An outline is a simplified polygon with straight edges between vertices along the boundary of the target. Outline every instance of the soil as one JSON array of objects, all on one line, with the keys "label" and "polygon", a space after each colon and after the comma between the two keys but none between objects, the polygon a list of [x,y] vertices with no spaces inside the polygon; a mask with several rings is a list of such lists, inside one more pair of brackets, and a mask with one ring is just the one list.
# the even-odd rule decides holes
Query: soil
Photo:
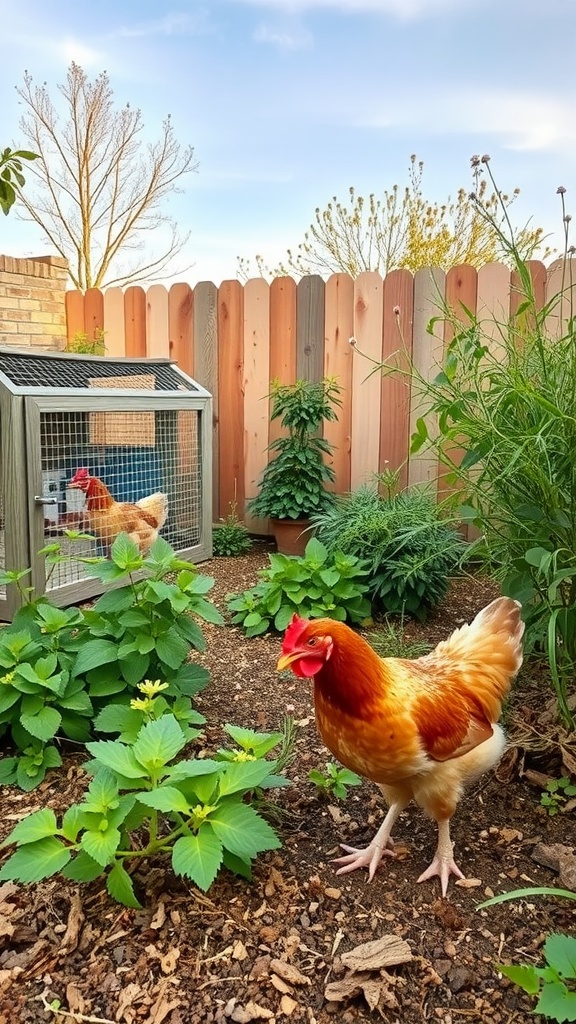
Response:
[{"label": "soil", "polygon": [[[332,862],[341,841],[366,846],[385,813],[377,788],[366,782],[340,801],[323,797],[307,778],[311,768],[324,768],[329,756],[316,734],[310,687],[306,681],[274,672],[281,642],[277,634],[247,641],[238,628],[203,626],[208,648],[202,659],[211,671],[212,682],[196,701],[208,722],[201,744],[210,751],[226,742],[222,722],[274,731],[288,714],[296,721],[295,757],[287,772],[293,786],[278,792],[282,848],[257,859],[251,883],[222,871],[207,895],[172,874],[159,862],[146,864],[136,875],[143,910],[129,910],[113,902],[100,882],[80,887],[59,878],[26,888],[7,883],[0,887],[0,1024],[78,1021],[138,1024],[221,1024],[267,1021],[271,1024],[347,1024],[382,1020],[392,1024],[539,1021],[530,1013],[534,1001],[498,974],[496,963],[542,963],[542,944],[550,931],[574,931],[573,902],[544,896],[477,910],[478,903],[493,894],[523,886],[559,884],[556,870],[542,864],[541,844],[561,844],[567,865],[575,844],[574,810],[550,816],[538,801],[546,778],[567,775],[574,738],[560,734],[549,704],[550,686],[544,669],[523,669],[505,715],[511,745],[498,769],[465,794],[452,825],[457,859],[468,879],[450,886],[447,898],[441,898],[438,879],[417,886],[416,879],[431,858],[436,839],[434,825],[415,807],[403,813],[396,829],[397,859],[387,858],[370,885],[363,871],[338,877]],[[21,816],[46,804],[59,811],[78,798],[86,783],[81,754],[65,752],[63,768],[51,772],[41,787],[27,795],[13,788],[3,791],[0,836],[5,836]],[[424,624],[406,623],[406,637],[434,644],[476,613],[496,592],[489,582],[468,577],[454,581],[446,599]],[[216,580],[211,596],[224,611],[226,595],[253,585],[271,547],[261,542],[245,557],[214,559],[200,568]],[[365,942],[374,945],[356,955],[351,952]]]}]

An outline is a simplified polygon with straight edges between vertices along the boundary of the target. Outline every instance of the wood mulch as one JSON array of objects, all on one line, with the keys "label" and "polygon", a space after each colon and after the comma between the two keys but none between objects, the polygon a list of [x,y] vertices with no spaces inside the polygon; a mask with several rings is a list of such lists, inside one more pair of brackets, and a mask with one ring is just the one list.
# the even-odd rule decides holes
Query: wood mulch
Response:
[{"label": "wood mulch", "polygon": [[[313,766],[323,768],[329,758],[315,731],[310,686],[287,673],[277,676],[278,635],[246,640],[238,628],[206,626],[207,650],[202,657],[213,679],[196,704],[208,721],[201,745],[209,751],[226,743],[222,722],[270,730],[278,728],[286,714],[296,721],[295,757],[287,773],[294,784],[278,794],[282,848],[258,859],[251,884],[223,872],[206,896],[156,862],[139,869],[137,883],[144,910],[127,910],[112,901],[99,881],[80,888],[59,878],[25,888],[8,883],[0,887],[0,1024],[79,1021],[136,1024],[236,1024],[267,1020],[271,1024],[354,1024],[365,1021],[509,1024],[539,1019],[531,1015],[532,1001],[498,974],[496,962],[540,962],[544,938],[552,931],[574,931],[573,903],[550,897],[508,903],[479,911],[476,906],[489,895],[522,886],[558,884],[558,870],[543,865],[542,845],[559,844],[564,848],[564,884],[569,884],[569,858],[576,841],[573,809],[550,818],[538,801],[545,778],[563,775],[573,749],[554,724],[547,671],[523,671],[505,714],[511,745],[498,769],[465,795],[452,826],[458,861],[468,877],[441,899],[437,880],[417,885],[416,878],[429,862],[435,843],[435,826],[414,807],[404,813],[396,828],[398,859],[386,861],[370,885],[362,871],[338,878],[331,862],[340,841],[366,845],[382,820],[383,806],[376,787],[365,783],[341,802],[324,799],[306,777]],[[62,769],[52,771],[41,787],[28,795],[11,788],[3,791],[0,836],[5,836],[21,816],[45,804],[61,810],[78,797],[86,783],[81,754],[66,751]],[[470,618],[495,594],[491,583],[470,578],[454,581],[447,598],[425,624],[406,623],[408,637],[434,644]],[[271,547],[259,542],[246,557],[214,559],[200,569],[216,578],[213,597],[223,610],[226,595],[253,585]]]}]

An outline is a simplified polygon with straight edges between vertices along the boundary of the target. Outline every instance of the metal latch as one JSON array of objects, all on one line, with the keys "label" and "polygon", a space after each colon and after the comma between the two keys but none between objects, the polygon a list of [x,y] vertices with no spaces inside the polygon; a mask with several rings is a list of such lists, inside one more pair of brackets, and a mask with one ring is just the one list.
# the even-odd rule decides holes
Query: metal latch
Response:
[{"label": "metal latch", "polygon": [[37,495],[33,497],[35,502],[44,505],[58,505],[58,497],[56,496]]}]

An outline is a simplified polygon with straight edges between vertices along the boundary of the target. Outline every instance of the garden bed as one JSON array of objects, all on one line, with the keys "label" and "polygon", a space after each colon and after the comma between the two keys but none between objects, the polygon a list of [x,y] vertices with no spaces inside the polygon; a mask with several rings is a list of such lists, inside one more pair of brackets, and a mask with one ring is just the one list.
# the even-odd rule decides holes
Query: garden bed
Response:
[{"label": "garden bed", "polygon": [[[256,1020],[343,1024],[379,1020],[416,1024],[426,1020],[455,1024],[462,1021],[508,1024],[530,1020],[531,1001],[497,974],[495,962],[540,962],[540,949],[548,932],[573,930],[573,903],[545,897],[476,910],[477,904],[491,894],[528,885],[554,885],[558,876],[532,858],[540,842],[574,846],[574,814],[549,815],[539,803],[540,790],[522,775],[527,769],[556,777],[563,774],[551,715],[541,714],[550,693],[545,677],[523,672],[506,713],[512,739],[529,722],[542,750],[510,749],[496,773],[483,778],[465,797],[453,821],[458,861],[468,878],[441,899],[438,880],[415,885],[435,846],[435,826],[413,807],[402,815],[396,830],[398,859],[384,863],[370,886],[363,872],[338,877],[331,862],[340,841],[366,844],[380,823],[384,806],[375,787],[366,783],[341,803],[321,797],[307,778],[310,768],[323,768],[329,757],[315,733],[310,685],[274,671],[281,641],[274,635],[246,641],[240,629],[203,625],[208,647],[202,658],[213,680],[195,703],[208,720],[201,744],[211,752],[225,740],[221,722],[273,731],[288,714],[296,720],[296,754],[288,773],[294,785],[280,793],[282,849],[259,857],[251,884],[223,872],[206,896],[156,863],[149,863],[136,877],[143,910],[129,910],[113,902],[99,881],[80,888],[59,878],[26,888],[7,883],[0,887],[0,1024],[34,1024],[50,1020],[107,1021],[148,1024],[221,1024]],[[86,783],[81,754],[71,751],[38,789],[26,795],[13,788],[2,791],[2,837],[23,814],[46,805],[59,811],[78,798]],[[485,581],[455,580],[445,601],[425,624],[409,623],[409,637],[435,644],[494,597],[494,588]],[[217,579],[212,595],[223,611],[226,595],[255,584],[257,570],[267,562],[268,545],[258,544],[247,557],[212,560],[200,568]],[[406,941],[412,960],[395,966],[354,970],[342,960],[358,945],[380,939],[379,950],[387,949],[388,934]],[[47,1007],[56,999],[65,1017]]]}]

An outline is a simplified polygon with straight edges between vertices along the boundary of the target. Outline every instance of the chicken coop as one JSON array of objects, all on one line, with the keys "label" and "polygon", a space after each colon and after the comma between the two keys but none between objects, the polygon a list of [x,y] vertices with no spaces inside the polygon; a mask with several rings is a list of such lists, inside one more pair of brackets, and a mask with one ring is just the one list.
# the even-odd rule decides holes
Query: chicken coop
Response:
[{"label": "chicken coop", "polygon": [[[81,558],[107,553],[117,532],[128,532],[145,552],[158,534],[182,557],[196,563],[212,556],[211,462],[212,396],[167,358],[115,358],[23,351],[0,346],[0,556],[4,570],[30,569],[31,577],[22,581],[60,605],[72,604],[98,594],[104,588]],[[17,587],[11,583],[0,586],[0,620],[9,621],[22,601]],[[54,564],[44,549],[58,542],[67,558]],[[90,533],[93,539],[73,535]]]}]

